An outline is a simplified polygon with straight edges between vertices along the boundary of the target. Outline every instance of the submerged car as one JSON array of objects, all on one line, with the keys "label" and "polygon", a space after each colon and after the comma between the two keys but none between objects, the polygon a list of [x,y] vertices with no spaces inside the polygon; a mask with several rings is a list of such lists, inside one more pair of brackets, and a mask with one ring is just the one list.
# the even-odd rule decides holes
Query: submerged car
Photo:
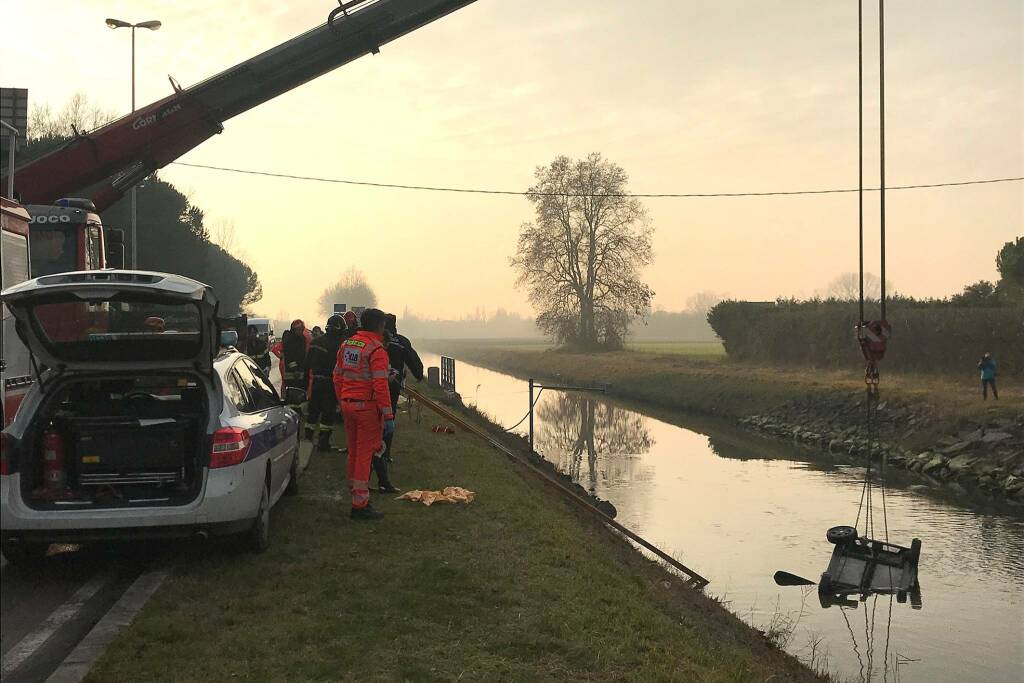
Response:
[{"label": "submerged car", "polygon": [[[42,558],[50,543],[235,534],[256,552],[267,548],[270,538],[270,510],[282,495],[298,492],[300,415],[285,402],[251,359],[232,348],[222,348],[217,323],[217,302],[210,286],[180,276],[147,272],[108,270],[57,274],[26,281],[1,293],[0,298],[17,320],[17,333],[33,353],[36,378],[11,424],[3,431],[0,461],[0,538],[4,555],[12,562]],[[290,398],[297,403],[305,397],[300,389]]]}]

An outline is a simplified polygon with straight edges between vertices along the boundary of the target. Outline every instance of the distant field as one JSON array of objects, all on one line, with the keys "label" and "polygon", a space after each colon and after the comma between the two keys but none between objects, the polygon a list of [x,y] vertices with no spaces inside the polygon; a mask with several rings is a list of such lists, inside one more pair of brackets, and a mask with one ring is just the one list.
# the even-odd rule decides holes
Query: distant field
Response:
[{"label": "distant field", "polygon": [[725,358],[724,348],[720,342],[706,342],[646,341],[627,344],[627,349],[639,352],[670,355],[679,355],[697,357],[708,359],[713,358]]},{"label": "distant field", "polygon": [[[460,351],[470,348],[492,351],[545,351],[556,347],[546,340],[513,339],[458,339],[442,340],[431,339],[427,340],[413,340],[418,346],[438,353]],[[644,353],[687,356],[706,360],[725,357],[724,347],[718,342],[664,341],[639,341],[627,344],[627,350]]]}]

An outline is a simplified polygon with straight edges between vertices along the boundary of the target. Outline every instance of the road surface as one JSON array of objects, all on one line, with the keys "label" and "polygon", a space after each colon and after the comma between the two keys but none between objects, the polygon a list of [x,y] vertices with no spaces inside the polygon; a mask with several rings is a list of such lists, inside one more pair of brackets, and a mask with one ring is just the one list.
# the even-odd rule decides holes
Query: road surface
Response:
[{"label": "road surface", "polygon": [[29,569],[10,565],[4,557],[0,562],[0,646],[3,654],[1,675],[4,683],[46,680],[82,639],[119,599],[127,587],[149,567],[161,560],[167,548],[144,545],[122,546],[99,546],[83,549],[76,546],[56,545],[51,547],[51,556],[41,565]]}]

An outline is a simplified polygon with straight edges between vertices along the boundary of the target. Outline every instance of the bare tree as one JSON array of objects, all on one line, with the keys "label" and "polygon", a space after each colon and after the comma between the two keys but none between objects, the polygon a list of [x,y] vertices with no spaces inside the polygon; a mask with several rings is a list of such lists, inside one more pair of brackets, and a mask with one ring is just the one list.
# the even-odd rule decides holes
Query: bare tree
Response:
[{"label": "bare tree", "polygon": [[223,219],[215,223],[209,234],[209,239],[227,252],[234,254],[237,244],[237,235],[234,221]]},{"label": "bare tree", "polygon": [[117,114],[110,110],[106,110],[89,100],[87,95],[81,92],[73,94],[60,111],[55,114],[49,104],[34,105],[29,118],[27,137],[32,140],[73,136],[75,132],[82,133],[96,129],[115,119]]},{"label": "bare tree", "polygon": [[[860,279],[858,273],[848,272],[839,275],[828,284],[823,293],[824,298],[832,298],[845,301],[854,301],[859,299],[860,285]],[[865,273],[864,280],[865,299],[877,301],[880,297],[881,291],[880,285],[881,281],[877,275],[870,273]],[[891,296],[894,292],[892,282],[887,280],[886,285],[887,296]]]},{"label": "bare tree", "polygon": [[697,314],[703,317],[706,317],[711,308],[727,298],[728,294],[721,294],[717,292],[708,290],[704,290],[696,293],[686,299],[686,311]]},{"label": "bare tree", "polygon": [[365,274],[353,266],[346,271],[336,283],[325,289],[318,301],[319,308],[324,317],[329,317],[333,312],[334,303],[346,303],[350,309],[355,306],[372,307],[377,305],[377,298],[375,293],[368,283]]},{"label": "bare tree", "polygon": [[622,346],[631,321],[649,313],[653,291],[639,279],[639,270],[652,261],[651,235],[653,231],[642,203],[627,193],[627,175],[621,167],[595,153],[577,162],[565,156],[557,157],[550,165],[539,167],[535,173],[536,184],[528,190],[527,198],[534,206],[536,220],[521,227],[516,256],[510,260],[518,274],[517,285],[527,287],[530,300],[538,311],[537,323],[541,330],[563,343],[584,348],[618,348]]}]

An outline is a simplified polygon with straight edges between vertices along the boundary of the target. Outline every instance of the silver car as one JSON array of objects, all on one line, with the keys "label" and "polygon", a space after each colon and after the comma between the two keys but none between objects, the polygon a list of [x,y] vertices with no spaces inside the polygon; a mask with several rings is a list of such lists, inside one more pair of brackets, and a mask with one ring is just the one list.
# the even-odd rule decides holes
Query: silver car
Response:
[{"label": "silver car", "polygon": [[[221,348],[216,320],[217,302],[210,287],[181,276],[146,272],[108,270],[51,275],[24,282],[3,292],[0,297],[16,318],[18,334],[33,353],[36,379],[11,424],[3,431],[0,461],[0,536],[3,554],[12,562],[42,558],[49,543],[222,534],[236,534],[257,552],[269,546],[270,510],[282,495],[298,492],[300,415],[281,399],[272,384],[251,359],[231,348]],[[288,397],[297,404],[305,397],[299,389]]]}]

